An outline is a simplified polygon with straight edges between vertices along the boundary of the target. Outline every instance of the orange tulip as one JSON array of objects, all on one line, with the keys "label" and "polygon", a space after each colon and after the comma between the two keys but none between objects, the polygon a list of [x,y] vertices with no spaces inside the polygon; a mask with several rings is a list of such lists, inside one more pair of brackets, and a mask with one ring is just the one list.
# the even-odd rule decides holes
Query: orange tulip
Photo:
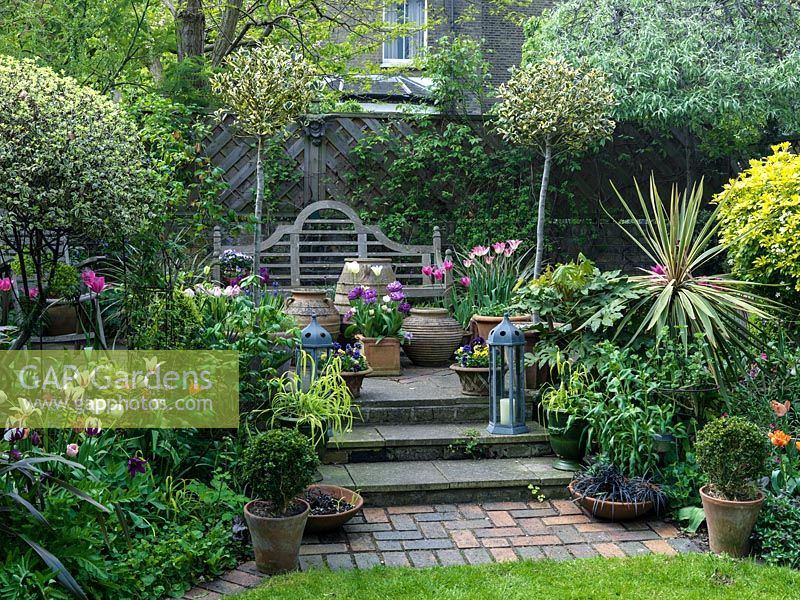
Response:
[{"label": "orange tulip", "polygon": [[796,449],[799,451],[800,451],[800,441],[797,441],[795,444]]},{"label": "orange tulip", "polygon": [[788,400],[781,404],[774,400],[773,399],[770,403],[772,409],[778,418],[785,416],[791,408],[791,402]]},{"label": "orange tulip", "polygon": [[775,430],[774,432],[770,432],[768,436],[772,444],[777,447],[786,447],[792,439],[790,435],[780,430]]}]

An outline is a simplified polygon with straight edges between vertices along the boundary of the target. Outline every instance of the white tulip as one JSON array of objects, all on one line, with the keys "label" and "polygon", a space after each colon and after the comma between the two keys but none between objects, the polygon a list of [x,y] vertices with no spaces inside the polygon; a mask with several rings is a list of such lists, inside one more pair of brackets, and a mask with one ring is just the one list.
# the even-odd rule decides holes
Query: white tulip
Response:
[{"label": "white tulip", "polygon": [[390,302],[391,300],[390,296],[388,295],[384,295],[382,299],[383,302],[386,303]]},{"label": "white tulip", "polygon": [[375,276],[380,276],[380,275],[382,271],[383,267],[382,265],[374,265],[370,267],[370,268],[372,272]]},{"label": "white tulip", "polygon": [[356,260],[351,262],[346,262],[345,267],[346,271],[354,275],[359,273],[361,268],[359,263]]}]

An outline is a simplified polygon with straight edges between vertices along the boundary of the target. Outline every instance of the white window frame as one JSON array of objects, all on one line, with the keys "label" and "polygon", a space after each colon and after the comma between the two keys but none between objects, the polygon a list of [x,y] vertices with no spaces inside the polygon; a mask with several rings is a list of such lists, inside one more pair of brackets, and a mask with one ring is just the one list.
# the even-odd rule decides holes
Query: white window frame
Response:
[{"label": "white window frame", "polygon": [[[381,46],[381,67],[405,66],[414,63],[414,57],[408,58],[386,58],[386,47],[387,43],[394,43],[400,37],[396,37],[389,41],[384,41]],[[428,43],[428,31],[427,27],[428,7],[428,0],[424,0],[423,12],[424,18],[422,33],[423,34],[422,47],[427,47]],[[396,2],[391,2],[388,4],[400,5],[407,4],[410,0],[400,0]],[[386,21],[386,6],[383,7],[383,20]],[[412,36],[399,36],[408,38],[410,40]]]}]

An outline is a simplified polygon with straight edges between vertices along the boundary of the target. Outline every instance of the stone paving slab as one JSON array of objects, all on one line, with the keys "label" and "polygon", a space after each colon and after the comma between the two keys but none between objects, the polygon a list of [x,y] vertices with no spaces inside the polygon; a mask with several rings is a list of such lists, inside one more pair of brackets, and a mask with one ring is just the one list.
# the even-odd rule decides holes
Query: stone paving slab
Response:
[{"label": "stone paving slab", "polygon": [[[330,534],[304,536],[299,565],[301,569],[328,568],[334,570],[400,566],[426,567],[489,563],[531,559],[571,560],[596,556],[619,557],[653,554],[669,555],[700,551],[692,541],[682,537],[674,526],[657,519],[644,519],[624,524],[597,521],[567,500],[549,500],[541,503],[537,501],[428,505],[376,508],[366,508],[341,530]],[[198,585],[184,596],[185,600],[213,600],[244,591],[260,583],[264,578],[250,561],[223,575],[220,579]]]},{"label": "stone paving slab", "polygon": [[338,449],[376,447],[389,445],[396,446],[440,445],[460,442],[468,438],[467,432],[477,432],[476,441],[480,444],[514,444],[547,441],[546,430],[539,424],[533,421],[528,423],[529,433],[514,435],[497,435],[487,432],[485,424],[465,423],[422,424],[408,425],[380,425],[356,427],[351,431],[331,438],[331,447]]}]

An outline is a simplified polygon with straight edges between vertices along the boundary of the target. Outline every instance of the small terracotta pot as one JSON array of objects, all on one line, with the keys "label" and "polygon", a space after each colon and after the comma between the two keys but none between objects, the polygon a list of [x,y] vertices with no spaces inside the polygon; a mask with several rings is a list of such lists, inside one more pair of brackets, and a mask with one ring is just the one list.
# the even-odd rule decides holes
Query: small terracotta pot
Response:
[{"label": "small terracotta pot", "polygon": [[[474,337],[482,337],[484,340],[488,340],[489,332],[502,322],[504,316],[492,316],[472,315],[471,330]],[[528,315],[521,315],[517,316],[510,316],[509,318],[512,323],[519,323],[530,322],[532,316]]]},{"label": "small terracotta pot", "polygon": [[379,343],[376,338],[356,337],[363,343],[363,352],[372,371],[368,376],[389,376],[401,374],[400,353],[400,339],[392,337],[383,338]]},{"label": "small terracotta pot", "polygon": [[357,372],[351,371],[341,372],[341,376],[347,385],[349,391],[352,398],[359,398],[361,394],[361,390],[364,377],[371,375],[374,369],[370,368],[366,370]]},{"label": "small terracotta pot", "polygon": [[403,323],[403,331],[412,334],[410,342],[405,345],[405,352],[408,357],[415,365],[424,366],[444,366],[448,364],[453,354],[461,344],[464,332],[460,324],[450,316],[447,309],[435,308],[413,308]]},{"label": "small terracotta pot", "polygon": [[574,487],[574,481],[569,484],[568,489],[572,498],[577,498],[579,504],[594,516],[614,522],[626,521],[639,518],[647,514],[653,510],[653,502],[632,502],[634,503],[608,501],[594,498],[582,495],[575,491]]},{"label": "small terracotta pot", "polygon": [[79,333],[77,307],[70,303],[53,302],[46,307],[44,318],[45,324],[43,334],[49,336],[56,336],[74,334]]},{"label": "small terracotta pot", "polygon": [[478,396],[489,397],[489,368],[462,367],[453,363],[450,367],[459,377],[462,388],[462,394],[469,396]]},{"label": "small terracotta pot", "polygon": [[339,528],[345,523],[349,521],[362,507],[364,502],[362,496],[356,492],[343,487],[332,485],[315,484],[308,488],[309,491],[316,490],[329,495],[335,498],[342,498],[354,507],[347,511],[330,515],[315,515],[309,514],[305,529],[306,533],[316,533],[333,531]]},{"label": "small terracotta pot", "polygon": [[708,494],[708,486],[704,486],[699,490],[706,519],[709,535],[709,544],[712,551],[717,554],[725,553],[733,557],[743,557],[749,553],[750,545],[750,537],[764,500],[764,493],[759,491],[759,498],[751,501],[730,501],[714,497]]},{"label": "small terracotta pot", "polygon": [[298,499],[294,500],[303,504],[304,510],[299,514],[287,517],[277,518],[262,517],[251,513],[250,509],[257,500],[249,502],[244,508],[244,515],[249,529],[255,555],[256,566],[260,572],[272,575],[297,569],[299,551],[310,508],[305,501]]}]

